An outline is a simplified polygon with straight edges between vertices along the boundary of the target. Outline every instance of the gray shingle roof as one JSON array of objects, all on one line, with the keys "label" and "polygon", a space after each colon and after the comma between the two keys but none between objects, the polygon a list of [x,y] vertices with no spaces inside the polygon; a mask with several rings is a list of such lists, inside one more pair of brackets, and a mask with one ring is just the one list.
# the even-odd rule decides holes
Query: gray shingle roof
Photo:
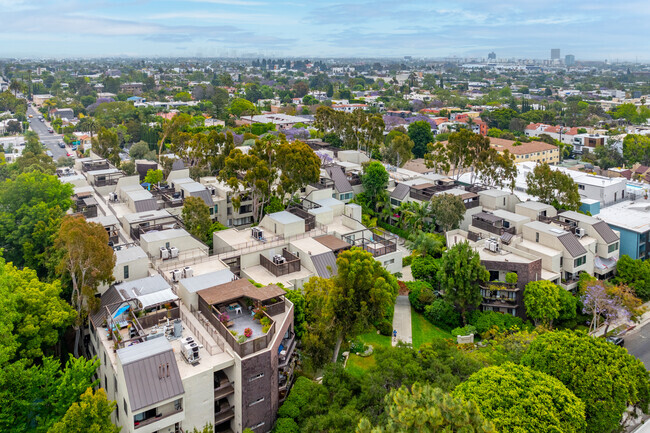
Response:
[{"label": "gray shingle roof", "polygon": [[202,190],[193,192],[190,194],[195,197],[199,197],[203,199],[203,200],[207,206],[212,207],[214,204],[209,190],[205,189]]},{"label": "gray shingle roof", "polygon": [[130,405],[133,412],[180,395],[184,393],[184,389],[171,344],[164,337],[150,340],[118,350],[117,353],[121,361],[129,397]]},{"label": "gray shingle roof", "polygon": [[327,252],[320,254],[311,256],[313,262],[316,269],[317,274],[323,278],[329,278],[338,274],[338,269],[336,263],[336,258],[333,252]]},{"label": "gray shingle roof", "polygon": [[401,183],[396,185],[395,189],[391,192],[390,196],[391,198],[395,198],[399,200],[403,200],[406,197],[410,190],[410,187],[403,183]]},{"label": "gray shingle roof", "polygon": [[603,239],[605,243],[610,244],[619,240],[619,238],[616,234],[607,223],[603,221],[600,221],[592,225],[596,231]]},{"label": "gray shingle roof", "polygon": [[342,167],[335,165],[327,167],[326,166],[326,170],[335,185],[336,190],[340,193],[351,192],[353,191],[352,187],[345,174]]},{"label": "gray shingle roof", "polygon": [[565,234],[558,236],[558,238],[562,244],[572,257],[579,257],[586,254],[588,252],[575,236],[571,233],[565,233]]}]

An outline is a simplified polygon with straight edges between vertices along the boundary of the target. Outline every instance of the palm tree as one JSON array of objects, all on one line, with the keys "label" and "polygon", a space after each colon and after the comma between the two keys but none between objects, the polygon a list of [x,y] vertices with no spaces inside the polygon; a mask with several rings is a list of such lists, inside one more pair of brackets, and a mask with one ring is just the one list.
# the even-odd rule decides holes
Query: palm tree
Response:
[{"label": "palm tree", "polygon": [[22,86],[20,82],[14,79],[15,80],[12,80],[9,86],[9,90],[14,92],[14,97],[18,96],[17,95],[17,92],[21,90]]},{"label": "palm tree", "polygon": [[92,141],[94,132],[96,132],[100,126],[99,123],[96,118],[90,116],[86,116],[88,117],[85,117],[81,120],[80,125],[83,129],[88,131],[90,134],[91,141]]}]

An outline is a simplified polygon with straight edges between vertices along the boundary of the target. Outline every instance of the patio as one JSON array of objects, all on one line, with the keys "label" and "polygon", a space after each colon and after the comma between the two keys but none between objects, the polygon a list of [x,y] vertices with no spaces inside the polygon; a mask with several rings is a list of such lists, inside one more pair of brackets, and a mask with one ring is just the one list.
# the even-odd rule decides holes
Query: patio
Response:
[{"label": "patio", "polygon": [[254,332],[250,338],[251,339],[255,339],[265,334],[262,331],[262,326],[258,321],[254,320],[252,315],[248,310],[244,310],[242,314],[230,315],[232,325],[228,327],[228,330],[237,332],[238,335],[244,335],[245,328],[249,328]]}]

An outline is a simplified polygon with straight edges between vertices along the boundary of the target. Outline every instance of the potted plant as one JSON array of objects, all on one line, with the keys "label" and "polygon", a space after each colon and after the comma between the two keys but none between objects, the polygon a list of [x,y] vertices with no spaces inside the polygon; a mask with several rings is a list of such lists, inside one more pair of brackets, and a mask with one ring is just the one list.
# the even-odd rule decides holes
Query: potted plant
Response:
[{"label": "potted plant", "polygon": [[247,328],[244,330],[244,334],[246,338],[250,338],[252,336],[253,332],[251,328]]},{"label": "potted plant", "polygon": [[224,313],[220,315],[219,319],[222,324],[226,325],[230,320],[230,318],[228,314],[226,313]]},{"label": "potted plant", "polygon": [[238,333],[236,332],[238,331],[232,330],[230,332],[233,337],[237,337]]}]

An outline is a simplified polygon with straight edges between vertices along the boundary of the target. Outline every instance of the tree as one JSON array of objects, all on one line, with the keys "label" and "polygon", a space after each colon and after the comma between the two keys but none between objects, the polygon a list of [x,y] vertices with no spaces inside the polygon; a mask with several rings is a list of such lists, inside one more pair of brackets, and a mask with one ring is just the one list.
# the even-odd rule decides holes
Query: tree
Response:
[{"label": "tree", "polygon": [[402,167],[407,162],[412,159],[413,155],[412,152],[414,145],[413,141],[409,137],[409,136],[403,133],[399,133],[389,140],[386,143],[381,149],[382,160],[392,165]]},{"label": "tree", "polygon": [[82,216],[67,216],[63,218],[54,245],[62,255],[56,268],[59,274],[69,276],[72,283],[71,305],[75,308],[77,315],[75,326],[76,334],[74,351],[75,357],[78,356],[78,348],[81,326],[83,326],[89,310],[96,309],[98,300],[95,296],[97,288],[100,283],[110,283],[113,279],[113,271],[115,264],[115,256],[113,250],[108,244],[108,235],[103,226],[97,223],[88,223]]},{"label": "tree", "polygon": [[279,186],[278,191],[281,197],[284,195],[292,196],[305,186],[311,183],[316,183],[320,178],[320,159],[308,145],[300,141],[295,141],[291,143],[285,142],[280,144],[277,150],[277,166],[280,171]]},{"label": "tree", "polygon": [[428,255],[437,258],[439,258],[444,250],[446,241],[443,234],[419,232],[412,241],[408,241],[407,244],[408,248],[414,252],[416,252],[421,256],[426,256]]},{"label": "tree", "polygon": [[482,298],[480,291],[480,283],[489,280],[489,273],[481,263],[479,254],[466,241],[455,245],[449,249],[443,254],[437,276],[441,289],[444,293],[444,298],[455,305],[460,310],[463,321],[463,324],[467,324],[466,315],[468,309],[480,305]]},{"label": "tree", "polygon": [[636,293],[641,299],[646,300],[650,299],[650,262],[639,259],[633,259],[626,255],[622,255],[617,263],[617,271],[615,281],[618,284],[628,285],[633,288]]},{"label": "tree", "polygon": [[632,165],[636,163],[639,163],[643,165],[650,165],[650,137],[638,134],[627,134],[623,140],[623,156],[627,164]]},{"label": "tree", "polygon": [[553,376],[561,381],[571,391],[584,402],[586,409],[587,432],[602,433],[618,430],[622,415],[630,404],[645,410],[650,399],[650,375],[642,363],[623,348],[614,345],[601,338],[595,338],[581,332],[565,331],[543,333],[531,343],[521,360],[522,364]]},{"label": "tree", "polygon": [[94,142],[97,146],[94,146],[96,153],[107,159],[115,165],[119,163],[120,159],[119,154],[121,149],[119,143],[119,136],[117,132],[111,129],[103,128],[100,129]]},{"label": "tree", "polygon": [[99,433],[119,433],[120,428],[114,425],[111,420],[111,413],[116,409],[116,403],[107,399],[106,393],[102,388],[94,392],[90,387],[81,397],[81,402],[72,404],[61,421],[57,422],[47,433],[84,433],[88,432]]},{"label": "tree", "polygon": [[14,92],[14,97],[17,97],[17,93],[22,89],[22,86],[20,82],[14,79],[15,80],[11,80],[11,81],[8,88],[9,88],[9,90]]},{"label": "tree", "polygon": [[526,175],[527,188],[526,192],[538,198],[541,202],[552,205],[557,208],[561,208],[569,210],[576,210],[579,208],[581,199],[578,190],[578,186],[569,175],[558,170],[554,170],[546,163],[542,163],[536,165],[533,171]]},{"label": "tree", "polygon": [[68,183],[64,184],[55,176],[50,175],[37,171],[20,174],[13,179],[9,179],[0,184],[0,245],[4,250],[4,257],[18,266],[28,266],[38,272],[43,277],[46,273],[47,252],[52,244],[52,240],[62,217],[71,206],[72,185]]},{"label": "tree", "polygon": [[524,294],[524,301],[528,317],[532,318],[535,322],[535,326],[541,323],[551,327],[553,320],[558,318],[560,314],[560,296],[559,291],[564,289],[560,288],[555,284],[549,281],[543,280],[529,282],[526,286]]},{"label": "tree", "polygon": [[414,144],[413,147],[413,154],[415,158],[423,158],[427,150],[427,145],[435,140],[434,139],[429,122],[423,120],[421,121],[416,121],[410,124],[408,128],[408,136]]},{"label": "tree", "polygon": [[35,271],[26,267],[21,270],[0,258],[0,291],[4,304],[1,310],[3,314],[0,323],[0,328],[3,332],[3,340],[0,346],[0,366],[17,357],[29,363],[44,356],[58,341],[59,333],[73,322],[74,316],[73,310],[61,297],[61,287],[60,282],[56,280],[50,283],[40,281]]},{"label": "tree", "polygon": [[160,165],[163,152],[163,148],[167,139],[173,140],[180,131],[192,122],[192,118],[189,114],[181,113],[169,120],[161,118],[162,126],[162,134],[159,142],[158,157],[158,161]]},{"label": "tree", "polygon": [[245,99],[237,98],[232,101],[230,105],[230,111],[234,116],[239,117],[248,116],[252,116],[257,113],[256,107],[249,101]]},{"label": "tree", "polygon": [[208,236],[212,236],[210,230],[212,225],[212,221],[210,215],[208,206],[205,203],[202,198],[189,196],[185,198],[181,215],[182,220],[189,233],[204,243],[208,243]]},{"label": "tree", "polygon": [[598,146],[594,149],[594,153],[598,160],[598,164],[602,170],[606,170],[612,167],[618,167],[622,166],[625,162],[624,158],[616,147],[612,143],[608,143],[602,146]]},{"label": "tree", "polygon": [[466,210],[465,205],[461,197],[456,195],[443,193],[434,195],[431,199],[430,202],[431,215],[437,226],[439,226],[443,233],[458,228],[463,219],[464,219]]},{"label": "tree", "polygon": [[496,432],[491,422],[484,420],[477,406],[473,401],[466,401],[445,393],[438,388],[434,388],[427,384],[421,385],[417,382],[412,385],[410,392],[407,387],[403,386],[398,389],[392,389],[385,399],[388,419],[384,426],[371,428],[370,422],[367,418],[363,418],[357,427],[356,433],[401,433],[414,432],[433,433],[447,431],[470,431],[478,433],[487,433]]},{"label": "tree", "polygon": [[159,184],[163,179],[163,174],[162,170],[158,169],[157,170],[151,169],[149,169],[146,174],[144,181],[145,183],[149,183],[153,185]]},{"label": "tree", "polygon": [[3,432],[13,432],[34,431],[38,433],[45,432],[55,423],[63,417],[70,406],[79,399],[84,390],[97,385],[97,381],[92,380],[99,363],[98,359],[88,360],[84,357],[78,358],[70,357],[64,368],[61,370],[61,362],[50,357],[43,358],[42,363],[29,366],[28,360],[24,359],[3,366],[0,370],[0,397],[4,403],[0,409],[0,427]]},{"label": "tree", "polygon": [[453,393],[454,397],[475,403],[485,419],[494,423],[497,431],[505,432],[585,432],[585,404],[559,380],[551,376],[527,367],[507,362],[503,365],[485,368],[474,374],[466,381],[460,384]]},{"label": "tree", "polygon": [[337,360],[340,347],[344,338],[366,329],[369,324],[376,323],[384,319],[387,313],[391,312],[397,295],[397,282],[370,253],[359,248],[353,248],[338,255],[337,262],[338,274],[332,278],[331,288],[319,283],[316,277],[312,278],[304,287],[306,301],[308,310],[317,304],[321,316],[318,321],[326,324],[336,336],[336,341],[332,360]]},{"label": "tree", "polygon": [[155,152],[149,149],[148,143],[144,141],[140,141],[137,143],[133,144],[129,150],[129,154],[132,159],[145,159],[155,161],[156,157]]},{"label": "tree", "polygon": [[372,161],[365,166],[363,174],[361,178],[364,189],[364,192],[371,206],[374,208],[379,194],[383,192],[388,184],[389,176],[383,165],[377,161]]}]

